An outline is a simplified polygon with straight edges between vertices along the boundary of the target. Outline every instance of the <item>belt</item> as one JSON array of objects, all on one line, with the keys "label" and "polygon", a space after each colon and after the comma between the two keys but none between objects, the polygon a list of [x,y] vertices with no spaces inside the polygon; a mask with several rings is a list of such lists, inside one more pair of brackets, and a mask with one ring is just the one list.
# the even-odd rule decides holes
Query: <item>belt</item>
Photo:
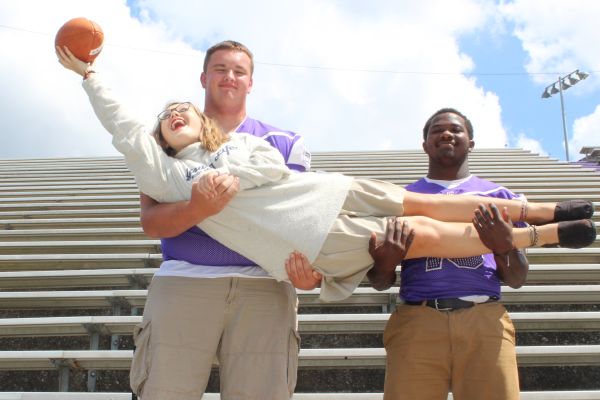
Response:
[{"label": "belt", "polygon": [[497,301],[499,299],[492,297],[486,301],[482,303],[478,303],[470,301],[463,300],[458,298],[434,299],[419,301],[404,301],[403,304],[414,306],[417,305],[424,305],[428,307],[433,308],[439,311],[452,311],[460,309],[469,308],[474,306],[477,304],[483,304]]}]

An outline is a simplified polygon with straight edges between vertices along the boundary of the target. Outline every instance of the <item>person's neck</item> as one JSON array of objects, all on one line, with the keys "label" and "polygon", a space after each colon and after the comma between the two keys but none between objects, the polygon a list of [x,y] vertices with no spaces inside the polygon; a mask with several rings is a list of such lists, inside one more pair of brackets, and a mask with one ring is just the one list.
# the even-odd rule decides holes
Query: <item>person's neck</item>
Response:
[{"label": "person's neck", "polygon": [[430,161],[429,165],[427,177],[434,180],[444,180],[449,181],[462,179],[467,178],[470,174],[468,162],[462,164],[457,166],[444,166],[433,164]]},{"label": "person's neck", "polygon": [[237,110],[232,110],[218,109],[214,107],[206,107],[204,113],[209,117],[216,121],[220,128],[225,132],[232,132],[245,120],[246,116],[246,111],[245,106]]}]

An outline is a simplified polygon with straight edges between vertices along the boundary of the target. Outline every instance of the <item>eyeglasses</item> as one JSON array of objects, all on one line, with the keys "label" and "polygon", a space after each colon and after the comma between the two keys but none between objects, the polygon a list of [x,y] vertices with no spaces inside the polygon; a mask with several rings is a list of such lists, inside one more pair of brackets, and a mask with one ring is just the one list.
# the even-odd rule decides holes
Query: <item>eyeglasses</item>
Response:
[{"label": "eyeglasses", "polygon": [[173,111],[177,111],[175,112],[180,113],[186,112],[191,106],[190,102],[180,103],[177,107],[167,109],[158,114],[157,117],[160,120],[164,120],[168,119],[171,115]]}]

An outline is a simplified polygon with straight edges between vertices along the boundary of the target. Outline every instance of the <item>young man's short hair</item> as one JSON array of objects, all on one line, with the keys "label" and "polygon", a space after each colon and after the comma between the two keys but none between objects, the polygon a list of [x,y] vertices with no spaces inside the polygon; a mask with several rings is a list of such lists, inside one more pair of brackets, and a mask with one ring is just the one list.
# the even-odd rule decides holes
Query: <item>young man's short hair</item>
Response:
[{"label": "young man's short hair", "polygon": [[452,113],[462,117],[465,123],[465,127],[468,133],[469,139],[473,140],[474,133],[472,123],[464,114],[457,110],[453,108],[447,107],[448,108],[443,108],[437,111],[432,115],[428,119],[423,129],[423,140],[427,140],[427,135],[433,119],[438,115],[446,113]]},{"label": "young man's short hair", "polygon": [[254,66],[253,55],[251,51],[244,45],[236,41],[231,40],[227,40],[218,43],[212,46],[207,50],[204,61],[203,67],[203,71],[207,73],[207,67],[209,63],[211,57],[216,51],[223,50],[228,50],[239,51],[245,53],[250,58],[251,64],[251,69],[250,73],[252,76]]}]

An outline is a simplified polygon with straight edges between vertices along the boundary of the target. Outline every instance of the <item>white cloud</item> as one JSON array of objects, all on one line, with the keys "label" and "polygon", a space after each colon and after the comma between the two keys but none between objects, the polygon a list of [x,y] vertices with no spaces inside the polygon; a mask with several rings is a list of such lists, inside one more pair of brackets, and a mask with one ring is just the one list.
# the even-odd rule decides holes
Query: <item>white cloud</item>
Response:
[{"label": "white cloud", "polygon": [[[183,21],[173,5],[154,0],[142,2],[171,26],[175,20],[179,29],[194,30],[199,35],[216,39],[237,38],[253,50],[257,63],[254,92],[249,106],[252,114],[280,126],[304,133],[312,150],[334,150],[390,148],[420,148],[421,127],[430,114],[441,107],[455,106],[473,118],[479,132],[478,146],[496,146],[504,144],[506,135],[499,119],[500,106],[497,97],[480,89],[475,82],[460,75],[473,67],[471,59],[460,51],[457,43],[459,35],[481,27],[492,12],[475,1],[461,1],[450,4],[444,1],[413,3],[387,1],[372,3],[367,7],[360,1],[305,1],[292,3],[258,0],[249,5],[239,4],[234,15],[230,16],[230,3],[218,3],[192,7]],[[327,68],[293,68],[270,65],[266,63]],[[227,15],[225,23],[212,15]],[[244,21],[235,19],[241,15],[252,15]],[[430,71],[430,75],[413,73]],[[254,25],[265,28],[254,30]]]},{"label": "white cloud", "polygon": [[[597,24],[600,13],[600,2],[589,0],[572,0],[568,1],[558,0],[514,0],[501,7],[503,14],[515,24],[515,34],[523,43],[523,47],[530,57],[526,67],[529,72],[569,72],[578,68],[582,69],[597,70],[600,65],[600,54],[593,50],[600,39],[600,31]],[[540,83],[546,82],[549,78],[544,75],[534,75],[533,78]]]},{"label": "white cloud", "polygon": [[548,153],[544,149],[542,143],[535,139],[527,137],[525,134],[521,133],[518,136],[516,143],[516,147],[531,151],[533,153],[538,154],[542,156],[548,156]]},{"label": "white cloud", "polygon": [[580,149],[585,146],[600,146],[600,105],[596,107],[593,113],[587,116],[577,119],[574,124],[572,139],[569,142],[569,146],[570,156],[572,160],[577,160],[583,157],[579,152]]},{"label": "white cloud", "polygon": [[60,67],[53,52],[53,35],[63,22],[76,16],[84,16],[98,22],[105,32],[106,45],[97,62],[99,69],[126,103],[131,103],[150,122],[167,99],[189,99],[202,104],[203,94],[199,82],[204,49],[220,40],[235,39],[247,44],[254,52],[257,63],[254,88],[249,104],[250,114],[282,128],[295,130],[305,135],[312,150],[389,149],[420,148],[422,126],[428,116],[440,107],[453,106],[467,114],[475,124],[477,147],[503,147],[506,141],[498,97],[462,74],[473,68],[473,62],[458,46],[459,36],[482,28],[494,16],[489,2],[476,0],[411,2],[383,1],[366,4],[360,1],[317,1],[283,2],[271,0],[216,2],[203,2],[146,0],[134,2],[132,12],[124,0],[57,0],[50,2],[39,0],[24,2],[0,2],[0,25],[44,33],[38,34],[0,27],[0,81],[5,92],[0,103],[6,131],[14,133],[0,150],[0,157],[67,156],[115,155],[105,134],[93,115],[76,76]]}]

